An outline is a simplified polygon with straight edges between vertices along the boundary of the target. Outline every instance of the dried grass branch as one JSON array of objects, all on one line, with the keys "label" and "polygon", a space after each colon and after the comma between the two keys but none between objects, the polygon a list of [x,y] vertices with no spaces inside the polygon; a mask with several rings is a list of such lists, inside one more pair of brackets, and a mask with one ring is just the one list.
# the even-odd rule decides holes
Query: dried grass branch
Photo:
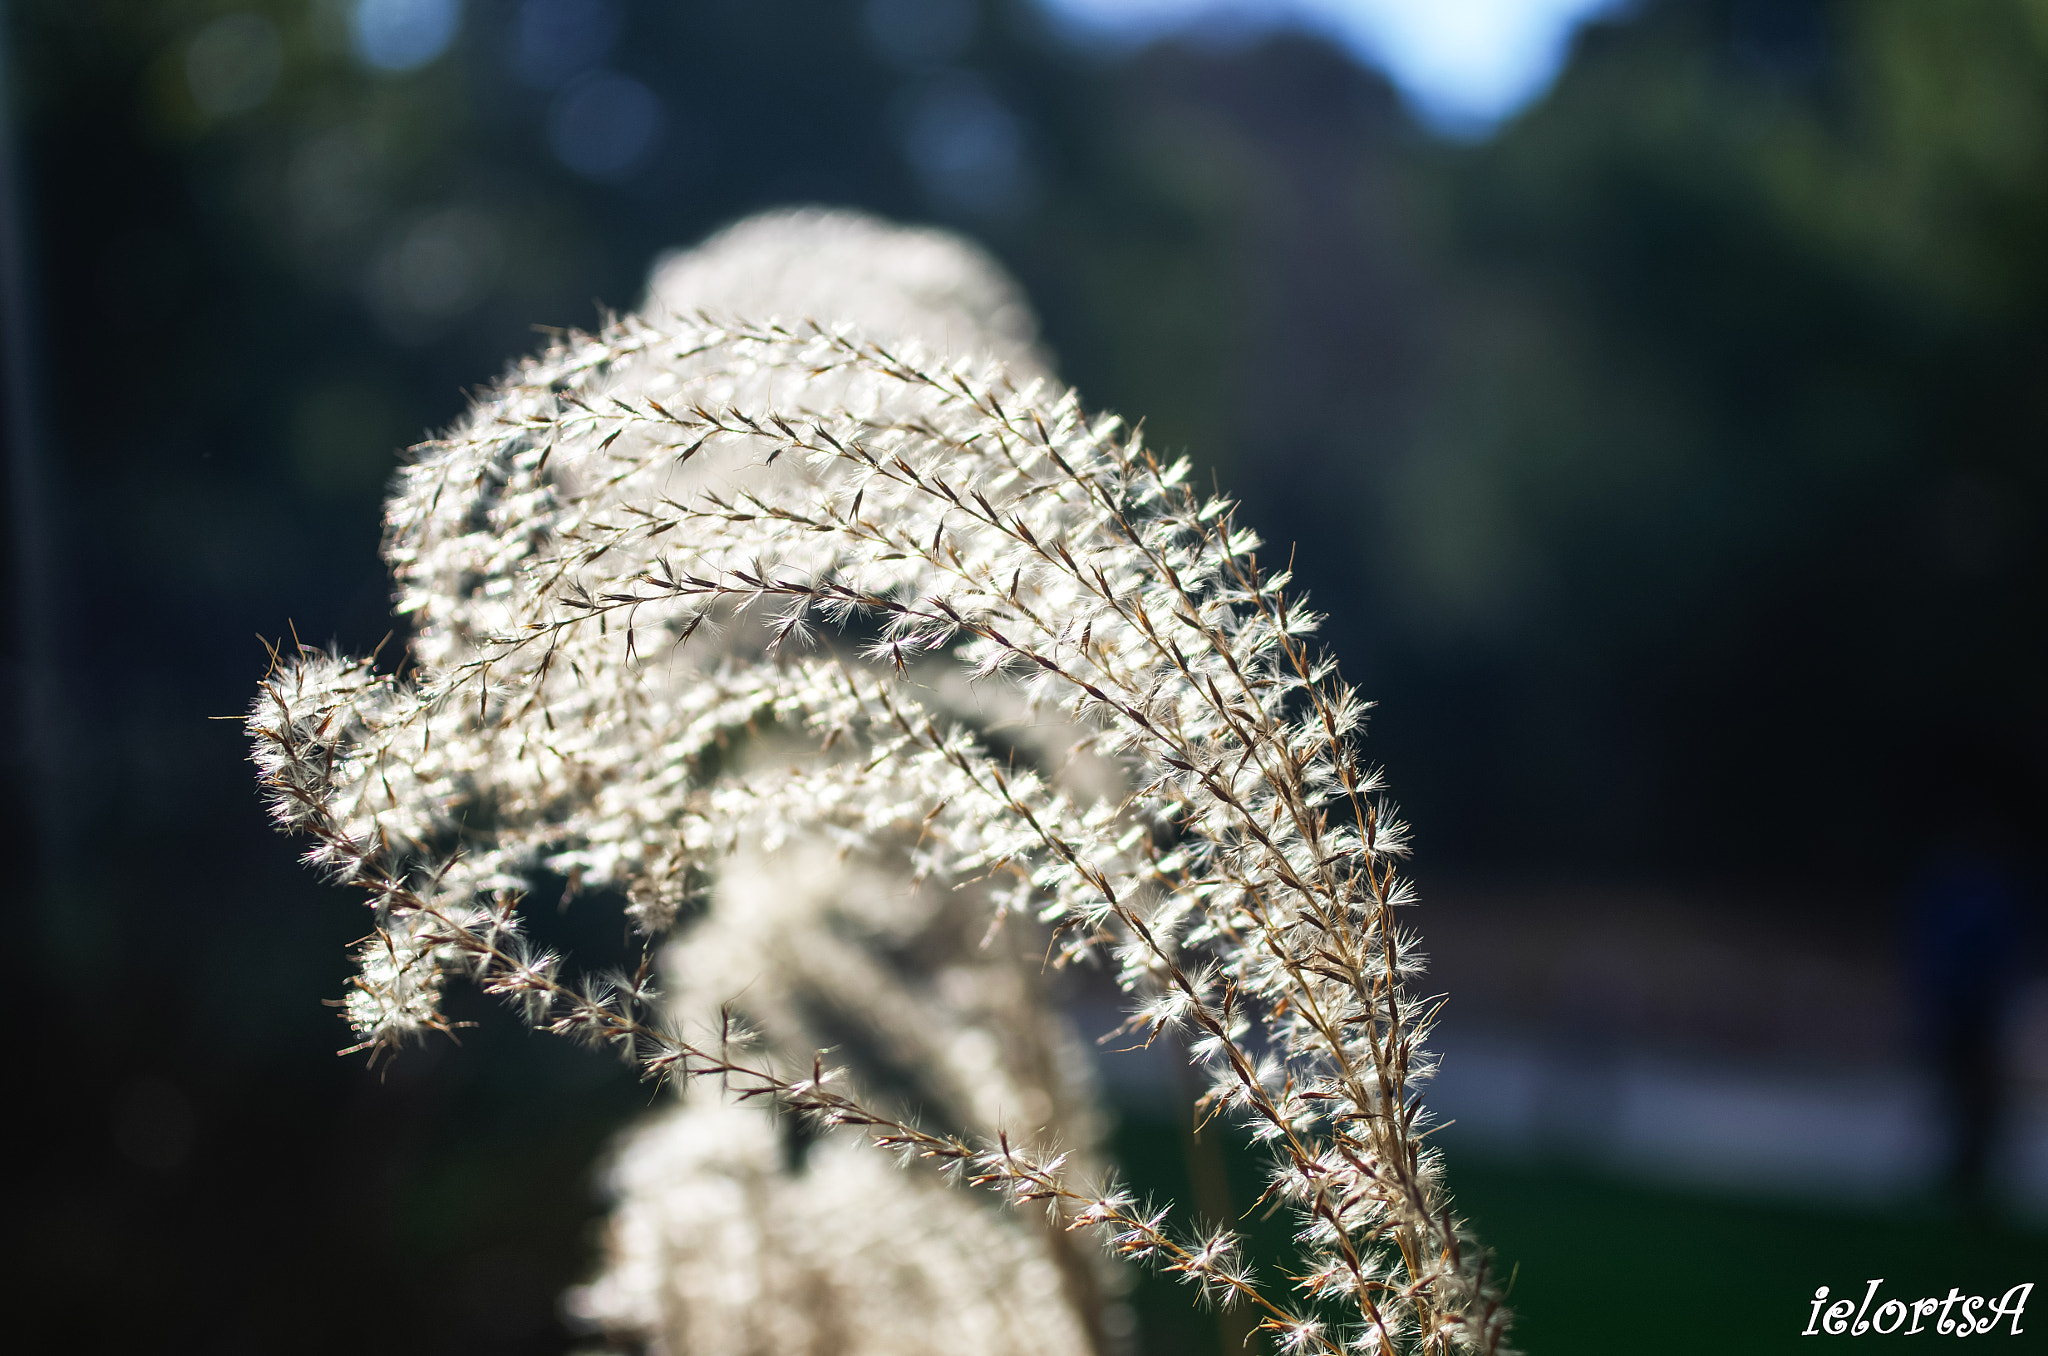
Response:
[{"label": "dried grass branch", "polygon": [[[407,680],[317,654],[281,658],[250,722],[280,824],[312,835],[314,861],[370,890],[379,920],[350,1009],[367,1043],[382,1047],[437,1024],[443,976],[463,972],[561,1033],[630,1049],[656,1076],[713,1075],[745,1097],[765,1097],[1106,1233],[1113,1246],[1255,1308],[1286,1351],[1503,1352],[1507,1319],[1485,1258],[1449,1210],[1418,1093],[1433,1007],[1409,994],[1420,958],[1397,922],[1404,834],[1355,744],[1367,706],[1312,646],[1316,619],[1260,564],[1258,538],[1125,431],[1023,363],[937,360],[920,344],[809,323],[752,323],[700,314],[630,317],[525,364],[411,467],[392,506],[387,550],[418,631]],[[648,934],[663,932],[739,843],[824,833],[845,850],[896,840],[917,879],[981,883],[996,916],[1026,912],[1056,929],[1065,961],[1110,956],[1146,1030],[1184,1029],[1211,1079],[1208,1108],[1237,1115],[1274,1154],[1270,1194],[1298,1210],[1311,1265],[1291,1303],[1246,1268],[1228,1231],[1176,1242],[1161,1215],[1069,1180],[1059,1155],[924,1131],[836,1089],[821,1063],[795,1072],[646,1022],[647,971],[593,991],[559,979],[560,960],[523,949],[514,894],[537,868],[624,892]],[[1077,735],[1074,751],[1116,770],[1092,790],[1004,752],[939,690],[936,664]],[[800,767],[743,766],[765,730],[811,749]]]}]

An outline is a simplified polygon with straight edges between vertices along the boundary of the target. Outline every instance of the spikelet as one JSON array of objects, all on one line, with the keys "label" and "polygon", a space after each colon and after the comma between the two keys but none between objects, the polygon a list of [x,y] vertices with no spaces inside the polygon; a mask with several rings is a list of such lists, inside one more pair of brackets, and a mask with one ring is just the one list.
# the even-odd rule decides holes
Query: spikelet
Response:
[{"label": "spikelet", "polygon": [[[1093,1226],[1115,1252],[1180,1274],[1222,1302],[1247,1304],[1291,1352],[1503,1350],[1506,1318],[1483,1256],[1448,1209],[1418,1096],[1431,1009],[1409,995],[1420,957],[1396,923],[1404,833],[1355,747],[1365,707],[1312,645],[1316,619],[1258,559],[1259,540],[1110,418],[1091,416],[1030,351],[1028,313],[993,268],[949,238],[831,214],[747,222],[659,271],[649,308],[525,362],[407,470],[389,509],[387,552],[415,638],[404,678],[319,654],[281,659],[249,722],[280,826],[311,834],[315,863],[368,890],[379,917],[350,1009],[364,1044],[381,1049],[438,1024],[437,995],[459,973],[523,1006],[535,1023],[634,1053],[658,1076],[712,1075],[733,1101],[765,1099],[1043,1208],[1056,1227]],[[965,886],[984,916],[1050,926],[1064,961],[1104,959],[1135,997],[1141,1027],[1182,1030],[1213,1083],[1207,1097],[1271,1148],[1274,1195],[1297,1209],[1311,1266],[1294,1296],[1248,1271],[1230,1234],[1190,1234],[1106,1184],[1061,1142],[1060,1081],[1021,1074],[1024,1045],[961,1055],[904,1006],[886,1018],[890,979],[854,977],[882,948],[874,931],[839,955],[794,944],[756,1005],[768,1037],[744,1048],[731,1039],[731,1002],[689,990],[705,956],[761,944],[727,904],[765,864],[823,855],[917,891]],[[703,914],[678,944],[674,1003],[655,1002],[648,967],[593,990],[523,942],[516,896],[541,871],[620,894],[650,937]],[[875,995],[872,1061],[917,1069],[916,1098],[862,1099],[853,1080],[796,1047],[834,1042],[801,1008],[834,986]],[[793,906],[814,922],[841,904]]]}]

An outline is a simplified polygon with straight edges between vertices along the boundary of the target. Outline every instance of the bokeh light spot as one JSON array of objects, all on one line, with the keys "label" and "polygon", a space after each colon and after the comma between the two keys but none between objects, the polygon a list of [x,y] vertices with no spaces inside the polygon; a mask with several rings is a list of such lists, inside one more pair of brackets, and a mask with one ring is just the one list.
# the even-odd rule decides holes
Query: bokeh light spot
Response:
[{"label": "bokeh light spot", "polygon": [[928,194],[942,207],[992,217],[1014,216],[1026,206],[1035,187],[1022,126],[1014,114],[976,76],[956,71],[941,75],[913,100],[905,122],[904,154]]},{"label": "bokeh light spot", "polygon": [[586,74],[564,87],[549,110],[547,134],[550,147],[565,166],[583,177],[605,181],[623,180],[648,161],[660,137],[665,116],[659,98],[641,82],[617,72],[599,71]]},{"label": "bokeh light spot", "polygon": [[451,208],[423,217],[400,234],[380,256],[373,270],[370,292],[371,307],[390,333],[403,342],[417,342],[432,335],[440,326],[479,304],[495,284],[503,259],[503,238],[492,219],[468,208]]},{"label": "bokeh light spot", "polygon": [[400,72],[418,69],[436,60],[450,47],[461,24],[461,0],[357,0],[352,14],[351,31],[355,53],[365,64],[382,71]]},{"label": "bokeh light spot", "polygon": [[247,111],[261,105],[274,89],[282,69],[283,45],[275,25],[260,15],[244,12],[219,17],[199,31],[187,48],[185,66],[188,85],[196,103],[208,115],[218,117]]}]

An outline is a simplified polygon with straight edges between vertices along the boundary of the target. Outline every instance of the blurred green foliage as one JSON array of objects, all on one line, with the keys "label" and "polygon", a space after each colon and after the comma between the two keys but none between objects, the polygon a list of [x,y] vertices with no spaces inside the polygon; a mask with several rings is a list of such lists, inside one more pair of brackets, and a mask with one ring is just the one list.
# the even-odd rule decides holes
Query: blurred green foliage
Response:
[{"label": "blurred green foliage", "polygon": [[1425,652],[1468,655],[1511,705],[1497,735],[1525,747],[1493,813],[1500,821],[1543,804],[1541,842],[1563,823],[1594,854],[1618,843],[1651,869],[1718,875],[1789,871],[1880,889],[1903,864],[1892,850],[1916,800],[1943,794],[1924,772],[1933,747],[1960,737],[2003,745],[2034,766],[2042,754],[2043,527],[2048,203],[2048,20],[2039,6],[1993,2],[1953,5],[1653,5],[1635,22],[1590,33],[1554,96],[1495,142],[1440,166],[1436,260],[1447,298],[1411,445],[1387,489],[1394,546],[1384,558]]},{"label": "blurred green foliage", "polygon": [[[1888,1209],[1730,1195],[1599,1175],[1582,1167],[1471,1154],[1452,1128],[1446,1135],[1457,1209],[1477,1222],[1508,1275],[1516,1346],[1533,1354],[1570,1353],[1574,1356],[1708,1356],[1721,1352],[1788,1353],[1810,1349],[1813,1339],[1803,1338],[1816,1288],[1861,1299],[1870,1279],[1884,1280],[1880,1298],[1944,1298],[1953,1286],[1966,1295],[2002,1296],[2010,1287],[2038,1279],[2048,1265],[2048,1235],[1981,1218],[1961,1217],[1928,1200]],[[1234,1356],[1215,1311],[1192,1309],[1186,1289],[1166,1277],[1146,1276],[1132,1292],[1148,1356]],[[1187,1138],[1187,1125],[1132,1117],[1120,1129],[1115,1149],[1138,1167],[1137,1184],[1164,1200],[1197,1201],[1202,1151]],[[1263,1276],[1289,1267],[1290,1244],[1285,1218],[1247,1209],[1262,1187],[1258,1159],[1242,1145],[1211,1146]],[[2036,1349],[2045,1330],[2030,1295],[2017,1350]],[[1936,1338],[1924,1330],[1918,1338],[1867,1334],[1858,1341],[1885,1349]]]}]

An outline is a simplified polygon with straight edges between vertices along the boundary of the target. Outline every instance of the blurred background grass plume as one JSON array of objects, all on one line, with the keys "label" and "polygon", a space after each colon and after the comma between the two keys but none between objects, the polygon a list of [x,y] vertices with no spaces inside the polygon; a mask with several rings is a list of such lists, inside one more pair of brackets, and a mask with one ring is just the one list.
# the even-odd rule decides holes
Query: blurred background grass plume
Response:
[{"label": "blurred background grass plume", "polygon": [[[343,949],[363,920],[266,831],[234,723],[278,633],[366,652],[392,627],[376,523],[396,450],[443,424],[545,326],[578,326],[636,302],[652,259],[756,208],[819,200],[967,230],[1025,281],[1067,379],[1244,498],[1248,520],[1294,556],[1349,677],[1381,703],[1370,741],[1418,831],[1421,926],[1450,1004],[1441,1099],[1461,1202],[1511,1264],[1532,1351],[1765,1350],[1796,1340],[1814,1287],[1991,1291],[2048,1276],[2048,993],[2038,982],[2048,600],[2048,5],[2036,0],[1642,0],[1635,4],[1035,4],[980,0],[10,0],[5,248],[9,522],[4,813],[13,937],[29,961],[15,1007],[24,1340],[79,1349],[566,1351],[554,1296],[592,1267],[598,1153],[649,1095],[612,1063],[526,1034],[478,1001],[479,1028],[378,1075],[334,1056]],[[1236,1212],[1257,1193],[1238,1147],[1170,1120],[1171,1069],[1106,1064],[1139,1184]],[[1216,1351],[1215,1322],[1147,1283],[1140,1351]],[[1417,27],[1423,11],[1469,18],[1463,38]]]}]

